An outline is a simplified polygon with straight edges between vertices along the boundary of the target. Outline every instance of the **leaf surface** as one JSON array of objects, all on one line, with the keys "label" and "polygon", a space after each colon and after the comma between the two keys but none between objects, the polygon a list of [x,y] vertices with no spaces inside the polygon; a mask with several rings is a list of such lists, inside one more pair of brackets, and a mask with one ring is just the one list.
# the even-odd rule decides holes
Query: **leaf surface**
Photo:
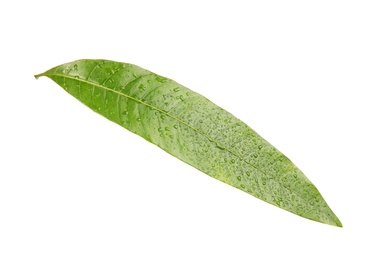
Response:
[{"label": "leaf surface", "polygon": [[34,77],[46,76],[52,79],[70,94],[95,111],[132,132],[139,135],[174,156],[214,178],[233,186],[269,203],[303,217],[320,222],[341,227],[341,223],[329,207],[317,189],[299,169],[285,156],[239,119],[210,101],[203,96],[171,80],[134,65],[106,60],[80,60],[55,67]]}]

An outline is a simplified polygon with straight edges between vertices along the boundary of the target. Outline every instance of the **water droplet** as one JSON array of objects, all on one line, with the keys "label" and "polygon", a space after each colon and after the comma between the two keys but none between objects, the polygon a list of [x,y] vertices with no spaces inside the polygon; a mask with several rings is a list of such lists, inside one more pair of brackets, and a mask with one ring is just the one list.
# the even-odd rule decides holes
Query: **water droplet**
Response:
[{"label": "water droplet", "polygon": [[162,132],[163,130],[160,126],[158,129],[159,132]]},{"label": "water droplet", "polygon": [[140,122],[141,120],[141,118],[137,118],[136,120]]},{"label": "water droplet", "polygon": [[245,185],[243,184],[242,184],[239,186],[243,189],[245,189]]},{"label": "water droplet", "polygon": [[[225,150],[225,148],[220,146],[216,145],[216,149],[217,148],[221,150]],[[225,160],[226,160],[226,159],[225,158]]]},{"label": "water droplet", "polygon": [[166,78],[158,76],[156,78],[157,81],[162,83],[166,82]]},{"label": "water droplet", "polygon": [[231,163],[235,163],[235,160],[233,159],[232,158]]},{"label": "water droplet", "polygon": [[293,177],[296,178],[297,178],[297,174],[294,174]]},{"label": "water droplet", "polygon": [[162,115],[159,117],[163,120],[166,118],[164,117],[166,116]]},{"label": "water droplet", "polygon": [[180,99],[183,103],[185,100],[183,96],[184,95],[180,95]]},{"label": "water droplet", "polygon": [[178,125],[176,125],[172,126],[176,129],[178,129]]},{"label": "water droplet", "polygon": [[167,107],[169,104],[168,102],[164,102],[164,103]]},{"label": "water droplet", "polygon": [[190,96],[190,92],[186,92],[186,95],[189,96]]},{"label": "water droplet", "polygon": [[170,131],[170,128],[169,127],[165,127],[165,131]]},{"label": "water droplet", "polygon": [[76,64],[74,64],[73,69],[75,71],[79,70],[78,69],[78,65]]},{"label": "water droplet", "polygon": [[261,145],[259,145],[258,148],[260,150],[264,147]]},{"label": "water droplet", "polygon": [[177,87],[173,89],[174,92],[178,92],[179,91],[179,87]]},{"label": "water droplet", "polygon": [[140,84],[139,87],[138,87],[141,92],[145,91],[146,88],[145,87],[143,84]]},{"label": "water droplet", "polygon": [[241,180],[241,176],[238,176],[237,178],[240,182]]},{"label": "water droplet", "polygon": [[74,76],[74,78],[79,79],[79,76]]},{"label": "water droplet", "polygon": [[246,172],[247,176],[250,176],[250,172],[246,171],[248,172]]},{"label": "water droplet", "polygon": [[265,185],[266,185],[266,181],[262,181],[262,184]]},{"label": "water droplet", "polygon": [[259,157],[258,156],[258,154],[254,153],[253,156],[255,158]]}]

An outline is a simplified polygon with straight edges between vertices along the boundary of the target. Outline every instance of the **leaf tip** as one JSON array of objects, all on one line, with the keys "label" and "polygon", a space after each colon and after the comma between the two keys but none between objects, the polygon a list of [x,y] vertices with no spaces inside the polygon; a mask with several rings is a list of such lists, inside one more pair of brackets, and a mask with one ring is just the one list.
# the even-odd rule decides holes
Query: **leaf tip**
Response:
[{"label": "leaf tip", "polygon": [[340,228],[343,228],[343,226],[340,220],[338,218],[337,221],[336,226]]},{"label": "leaf tip", "polygon": [[328,221],[328,224],[338,227],[343,228],[343,226],[341,222],[337,216],[333,213],[331,214],[333,214],[331,219],[329,223]]}]

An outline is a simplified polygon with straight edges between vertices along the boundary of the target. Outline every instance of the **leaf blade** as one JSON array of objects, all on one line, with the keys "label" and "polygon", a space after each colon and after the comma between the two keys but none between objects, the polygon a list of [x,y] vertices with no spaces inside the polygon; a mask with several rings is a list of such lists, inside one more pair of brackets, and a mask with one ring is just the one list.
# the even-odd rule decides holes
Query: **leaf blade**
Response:
[{"label": "leaf blade", "polygon": [[60,65],[34,77],[46,76],[50,78],[83,103],[110,120],[143,137],[172,155],[216,179],[224,182],[248,193],[269,203],[306,218],[328,224],[341,227],[341,223],[329,207],[317,189],[307,178],[291,161],[244,123],[226,111],[199,94],[171,80],[131,64],[122,63],[103,60],[81,60]]}]

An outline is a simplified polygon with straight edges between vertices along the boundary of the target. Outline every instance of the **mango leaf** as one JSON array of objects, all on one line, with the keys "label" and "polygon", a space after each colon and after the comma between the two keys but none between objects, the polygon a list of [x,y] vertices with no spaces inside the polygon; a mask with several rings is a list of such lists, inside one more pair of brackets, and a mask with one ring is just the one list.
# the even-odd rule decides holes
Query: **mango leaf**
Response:
[{"label": "mango leaf", "polygon": [[317,189],[299,169],[285,156],[239,119],[210,101],[201,95],[169,79],[134,65],[106,60],[80,60],[55,67],[34,77],[47,76],[58,84],[66,91],[96,112],[156,145],[172,155],[212,177],[235,187],[269,203],[308,219],[340,227],[342,224],[327,204]]}]

